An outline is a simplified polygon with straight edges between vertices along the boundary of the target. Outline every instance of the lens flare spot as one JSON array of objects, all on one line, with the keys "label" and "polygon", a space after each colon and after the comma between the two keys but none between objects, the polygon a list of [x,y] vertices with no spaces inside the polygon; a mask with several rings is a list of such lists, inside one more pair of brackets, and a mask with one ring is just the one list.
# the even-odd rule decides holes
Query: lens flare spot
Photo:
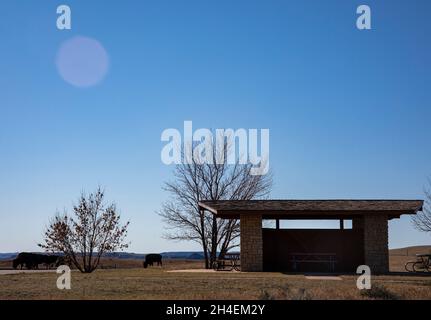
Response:
[{"label": "lens flare spot", "polygon": [[56,61],[57,70],[62,78],[68,83],[77,87],[90,87],[96,85],[102,81],[108,72],[109,66],[109,58],[106,51],[99,41],[91,38],[80,36],[76,36],[62,43],[58,51]]}]

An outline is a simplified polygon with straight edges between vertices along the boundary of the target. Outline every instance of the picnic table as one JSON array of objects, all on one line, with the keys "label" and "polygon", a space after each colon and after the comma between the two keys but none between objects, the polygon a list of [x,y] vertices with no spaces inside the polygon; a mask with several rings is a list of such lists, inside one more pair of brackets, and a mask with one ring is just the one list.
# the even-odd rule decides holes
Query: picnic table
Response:
[{"label": "picnic table", "polygon": [[335,272],[335,266],[337,262],[336,255],[335,253],[291,253],[291,259],[292,267],[293,271],[300,271],[299,268],[301,264],[326,264],[328,267],[330,272]]},{"label": "picnic table", "polygon": [[213,269],[217,271],[234,271],[232,270],[240,271],[240,254],[238,253],[228,253],[216,260],[213,264]]},{"label": "picnic table", "polygon": [[417,254],[416,256],[416,260],[412,261],[408,261],[405,266],[406,271],[411,272],[430,272],[431,270],[431,254]]}]

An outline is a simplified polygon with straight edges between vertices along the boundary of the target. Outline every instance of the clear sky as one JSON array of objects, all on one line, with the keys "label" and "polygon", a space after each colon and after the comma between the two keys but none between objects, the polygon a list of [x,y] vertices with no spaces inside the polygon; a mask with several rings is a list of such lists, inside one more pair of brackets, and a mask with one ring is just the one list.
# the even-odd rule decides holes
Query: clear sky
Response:
[{"label": "clear sky", "polygon": [[[57,209],[70,208],[82,190],[93,191],[99,184],[106,187],[107,197],[116,201],[124,218],[131,220],[129,239],[132,243],[129,251],[144,252],[200,249],[195,244],[170,242],[161,238],[164,226],[155,212],[168,196],[161,188],[164,181],[172,179],[172,167],[164,165],[160,159],[162,131],[167,128],[182,128],[184,120],[191,120],[196,128],[270,128],[270,164],[274,174],[273,198],[329,199],[334,198],[369,198],[422,199],[426,179],[431,173],[431,19],[431,1],[368,0],[290,1],[208,1],[198,0],[176,1],[27,1],[5,0],[0,3],[0,252],[37,250],[44,227]],[[79,36],[96,39],[109,57],[105,76],[95,85],[85,88],[72,85],[63,79],[58,67],[58,55],[69,41]],[[390,247],[431,244],[431,236],[414,231],[408,216],[390,223]],[[356,27],[356,7],[367,3],[372,9],[372,30],[359,31]],[[72,31],[56,29],[56,9],[59,4],[68,4],[72,11]],[[105,63],[95,55],[94,59],[103,67]]]}]

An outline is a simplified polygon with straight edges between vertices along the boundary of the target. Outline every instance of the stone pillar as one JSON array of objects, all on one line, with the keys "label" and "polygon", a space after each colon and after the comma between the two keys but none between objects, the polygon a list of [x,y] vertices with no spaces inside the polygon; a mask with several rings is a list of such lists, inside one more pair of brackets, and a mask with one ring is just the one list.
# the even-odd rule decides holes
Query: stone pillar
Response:
[{"label": "stone pillar", "polygon": [[384,215],[365,215],[363,220],[364,236],[364,255],[365,265],[368,265],[371,269],[372,274],[380,274],[389,272],[389,263],[388,240],[388,217]]},{"label": "stone pillar", "polygon": [[246,272],[258,272],[263,271],[263,255],[262,232],[262,217],[258,215],[240,214],[240,233],[241,255],[241,271]]}]

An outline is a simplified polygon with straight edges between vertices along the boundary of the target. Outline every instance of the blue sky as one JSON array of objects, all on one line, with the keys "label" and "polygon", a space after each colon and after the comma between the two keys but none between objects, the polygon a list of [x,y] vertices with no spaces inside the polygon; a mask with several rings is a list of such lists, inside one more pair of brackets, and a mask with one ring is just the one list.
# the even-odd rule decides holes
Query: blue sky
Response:
[{"label": "blue sky", "polygon": [[[192,120],[195,128],[270,128],[271,164],[275,182],[272,198],[330,199],[335,198],[367,198],[422,199],[426,179],[431,173],[431,82],[430,1],[316,1],[42,1],[5,1],[0,7],[0,251],[38,250],[36,244],[41,241],[43,229],[57,209],[69,208],[82,190],[92,191],[99,184],[105,186],[108,198],[116,201],[124,218],[131,220],[129,239],[132,243],[130,251],[140,252],[200,249],[195,244],[170,242],[161,238],[164,226],[155,212],[168,196],[161,189],[163,182],[172,178],[172,167],[165,166],[160,159],[162,131],[167,128],[182,128],[184,120]],[[56,56],[62,43],[76,36],[90,37],[100,42],[108,54],[110,63],[107,75],[98,85],[87,88],[74,87],[63,80],[56,69]],[[413,230],[408,216],[390,223],[390,247],[396,247],[431,243],[430,236]],[[72,30],[59,31],[56,27],[56,7],[64,3],[72,8]],[[365,3],[372,9],[372,30],[360,31],[356,28],[356,7]]]}]

